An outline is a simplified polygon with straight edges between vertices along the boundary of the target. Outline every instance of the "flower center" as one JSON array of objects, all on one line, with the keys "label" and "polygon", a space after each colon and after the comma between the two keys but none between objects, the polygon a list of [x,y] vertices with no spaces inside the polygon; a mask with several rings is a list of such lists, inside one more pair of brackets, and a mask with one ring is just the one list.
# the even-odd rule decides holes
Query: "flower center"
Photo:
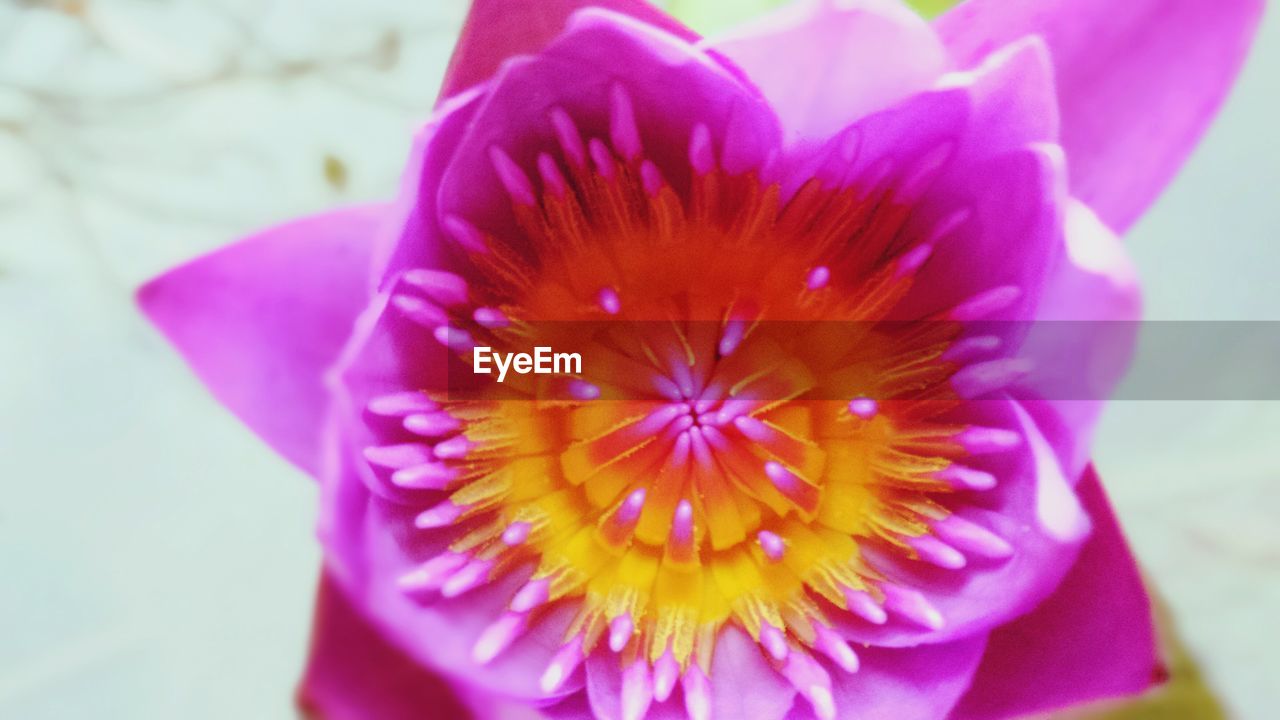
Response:
[{"label": "flower center", "polygon": [[923,237],[904,231],[911,205],[891,176],[861,186],[830,187],[813,180],[793,191],[719,167],[705,126],[692,130],[686,167],[670,180],[643,154],[625,93],[615,89],[609,142],[584,138],[566,112],[550,114],[558,146],[533,157],[537,183],[504,150],[493,147],[490,160],[512,203],[512,238],[481,231],[460,217],[443,221],[457,241],[458,273],[412,269],[399,281],[393,305],[428,328],[465,369],[475,344],[517,352],[543,346],[581,354],[583,371],[574,377],[510,376],[500,396],[472,386],[465,392],[410,393],[375,399],[371,411],[401,417],[413,441],[369,448],[367,458],[399,488],[424,493],[416,524],[423,532],[456,531],[450,550],[404,578],[405,590],[456,596],[506,573],[525,573],[529,578],[474,648],[478,662],[495,658],[546,606],[566,602],[577,614],[542,682],[551,693],[589,653],[609,649],[663,701],[682,677],[688,707],[701,706],[717,632],[730,622],[744,629],[824,716],[832,703],[809,658],[816,652],[852,673],[858,657],[836,630],[836,614],[851,614],[866,623],[905,622],[936,630],[946,621],[920,592],[889,580],[875,559],[892,555],[957,571],[972,557],[1001,558],[1012,551],[1002,538],[949,512],[945,499],[957,492],[987,490],[996,479],[965,464],[968,456],[1011,449],[1021,438],[1008,430],[957,424],[948,415],[960,401],[953,382],[970,341],[961,341],[963,320],[1004,305],[1017,295],[1001,287],[919,325],[885,322],[911,289],[934,244],[966,219],[960,211]]}]

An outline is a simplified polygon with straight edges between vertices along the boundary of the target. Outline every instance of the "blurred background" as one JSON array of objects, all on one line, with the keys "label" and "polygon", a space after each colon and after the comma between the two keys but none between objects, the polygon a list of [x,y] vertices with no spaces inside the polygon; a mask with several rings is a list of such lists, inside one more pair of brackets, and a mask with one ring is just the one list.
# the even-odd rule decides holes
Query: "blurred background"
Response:
[{"label": "blurred background", "polygon": [[[465,0],[1,0],[0,5],[0,717],[28,720],[83,718],[290,718],[291,695],[305,652],[318,555],[312,536],[313,486],[210,400],[174,354],[134,311],[130,291],[144,278],[260,226],[332,206],[389,197],[394,192],[413,129],[427,116],[466,6]],[[1124,402],[1111,406],[1099,435],[1097,462],[1138,554],[1214,693],[1232,717],[1271,718],[1280,706],[1276,613],[1280,603],[1280,403]],[[1180,177],[1129,237],[1153,319],[1280,320],[1280,243],[1275,231],[1280,200],[1280,147],[1275,122],[1280,61],[1280,17],[1270,14],[1232,100]],[[666,6],[706,33],[777,2],[773,0],[671,0]],[[1150,717],[1215,717],[1189,707],[1157,710]]]}]

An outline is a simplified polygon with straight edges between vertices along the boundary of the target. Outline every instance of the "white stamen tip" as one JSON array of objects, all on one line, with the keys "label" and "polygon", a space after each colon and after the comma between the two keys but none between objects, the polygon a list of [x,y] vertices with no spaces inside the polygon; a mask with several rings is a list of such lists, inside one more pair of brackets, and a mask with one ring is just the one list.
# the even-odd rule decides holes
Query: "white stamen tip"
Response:
[{"label": "white stamen tip", "polygon": [[834,720],[836,716],[836,708],[833,696],[829,689],[820,685],[815,684],[810,687],[808,691],[808,697],[813,707],[816,716],[821,720]]}]

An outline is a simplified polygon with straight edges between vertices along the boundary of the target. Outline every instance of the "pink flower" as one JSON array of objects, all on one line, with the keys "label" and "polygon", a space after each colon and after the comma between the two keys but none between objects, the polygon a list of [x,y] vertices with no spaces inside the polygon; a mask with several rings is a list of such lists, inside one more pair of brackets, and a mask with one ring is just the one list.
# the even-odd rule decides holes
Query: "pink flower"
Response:
[{"label": "pink flower", "polygon": [[[1019,351],[1046,339],[1019,331],[1030,320],[1132,320],[1138,316],[1137,285],[1117,238],[1158,194],[1206,126],[1241,63],[1261,2],[966,2],[930,26],[891,0],[804,2],[759,25],[709,43],[638,0],[477,0],[451,65],[438,111],[419,135],[397,203],[294,221],[182,266],[142,288],[139,302],[221,400],[283,455],[320,480],[325,573],[302,704],[329,719],[547,715],[559,717],[999,718],[1143,691],[1159,679],[1147,595],[1087,457],[1099,403],[1030,396],[1020,387]],[[581,349],[585,367],[564,377],[515,377],[499,390],[471,373],[472,347]],[[1086,338],[1061,352],[1062,363],[1100,367],[1103,387],[1116,380],[1115,341]]]}]

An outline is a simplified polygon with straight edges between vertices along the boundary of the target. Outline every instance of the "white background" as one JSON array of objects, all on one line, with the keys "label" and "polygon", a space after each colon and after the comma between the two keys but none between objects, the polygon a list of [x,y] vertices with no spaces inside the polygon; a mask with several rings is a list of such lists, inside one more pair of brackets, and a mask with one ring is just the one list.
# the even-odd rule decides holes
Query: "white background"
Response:
[{"label": "white background", "polygon": [[[264,224],[343,203],[387,197],[393,192],[413,127],[426,116],[463,10],[461,0],[240,1],[31,0],[0,4],[0,717],[28,720],[98,718],[290,718],[290,695],[302,662],[318,558],[311,534],[314,488],[209,399],[170,349],[135,315],[129,290],[148,275]],[[1173,607],[1190,643],[1227,701],[1241,717],[1268,718],[1277,705],[1274,614],[1280,603],[1280,403],[1122,403],[1111,407],[1100,435],[1097,460],[1139,556]],[[1280,202],[1280,153],[1276,133],[1276,77],[1280,72],[1280,21],[1272,15],[1230,105],[1180,178],[1131,235],[1130,246],[1146,283],[1149,316],[1164,319],[1280,319],[1280,252],[1275,231]],[[326,156],[345,166],[344,182],[325,178]]]}]

